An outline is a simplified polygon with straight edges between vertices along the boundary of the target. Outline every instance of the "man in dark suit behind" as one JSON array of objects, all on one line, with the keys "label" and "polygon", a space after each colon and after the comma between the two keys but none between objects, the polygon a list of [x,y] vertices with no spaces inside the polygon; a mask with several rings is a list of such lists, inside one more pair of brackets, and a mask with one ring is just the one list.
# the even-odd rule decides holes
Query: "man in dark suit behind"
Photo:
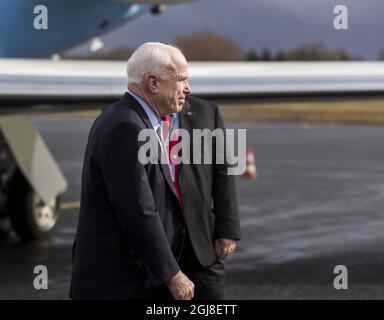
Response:
[{"label": "man in dark suit behind", "polygon": [[101,114],[91,128],[85,153],[82,178],[81,201],[78,225],[73,251],[73,266],[70,295],[74,299],[160,299],[165,298],[192,299],[194,291],[194,285],[181,270],[177,262],[180,254],[185,235],[184,221],[178,199],[171,178],[168,164],[142,164],[138,157],[138,152],[143,143],[137,138],[143,129],[154,129],[158,134],[155,144],[161,151],[162,141],[159,132],[159,116],[181,111],[190,88],[187,82],[188,66],[184,57],[177,48],[158,43],[146,43],[137,49],[128,61],[127,67],[129,92],[118,102]]},{"label": "man in dark suit behind", "polygon": [[[214,103],[194,97],[189,95],[186,100],[186,104],[173,123],[171,130],[183,129],[187,131],[191,140],[189,148],[190,159],[188,164],[181,162],[176,171],[177,182],[175,187],[180,196],[188,232],[184,243],[183,250],[179,263],[180,267],[195,284],[195,299],[208,300],[225,298],[226,271],[223,264],[225,257],[233,253],[236,247],[236,240],[240,240],[240,228],[234,176],[228,175],[228,167],[226,144],[219,146],[217,150],[214,138],[210,151],[211,164],[204,162],[204,147],[201,148],[201,164],[194,163],[193,158],[196,146],[204,145],[204,141],[193,141],[193,130],[197,129],[210,131],[221,130],[225,137],[225,127],[218,106]],[[217,160],[219,151],[224,155],[224,164]],[[168,146],[172,151],[172,146]]]}]

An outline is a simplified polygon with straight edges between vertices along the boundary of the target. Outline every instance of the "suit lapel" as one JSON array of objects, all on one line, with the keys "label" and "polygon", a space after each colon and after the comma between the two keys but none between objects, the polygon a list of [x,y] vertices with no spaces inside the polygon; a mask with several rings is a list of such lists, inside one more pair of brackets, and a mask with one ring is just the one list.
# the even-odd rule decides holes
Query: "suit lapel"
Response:
[{"label": "suit lapel", "polygon": [[[145,124],[148,129],[153,129],[152,125],[148,117],[148,116],[140,104],[133,96],[126,92],[123,98],[123,99],[126,105],[127,105],[135,110],[139,115]],[[176,197],[178,197],[171,178],[168,164],[162,164],[161,161],[161,156],[162,155],[158,154],[158,159],[161,170],[169,186]],[[156,145],[154,145],[154,148],[158,148],[155,150],[162,150],[162,149],[158,140]]]},{"label": "suit lapel", "polygon": [[187,100],[182,110],[179,114],[179,124],[180,128],[182,128],[188,131],[191,136],[192,133],[192,128],[193,130],[192,123],[192,118],[194,115],[192,111],[192,106]]},{"label": "suit lapel", "polygon": [[[188,98],[182,110],[178,115],[179,117],[179,126],[180,128],[188,131],[190,139],[191,138],[192,139],[193,136],[193,127],[192,123],[194,115],[193,109],[192,105],[188,102]],[[182,180],[184,179],[182,177],[185,173],[185,168],[186,164],[183,164],[181,161],[180,165],[179,174],[179,185]],[[189,147],[192,148],[192,140],[191,139]],[[191,162],[192,160],[192,153],[191,155]],[[181,188],[182,192],[183,188]]]}]

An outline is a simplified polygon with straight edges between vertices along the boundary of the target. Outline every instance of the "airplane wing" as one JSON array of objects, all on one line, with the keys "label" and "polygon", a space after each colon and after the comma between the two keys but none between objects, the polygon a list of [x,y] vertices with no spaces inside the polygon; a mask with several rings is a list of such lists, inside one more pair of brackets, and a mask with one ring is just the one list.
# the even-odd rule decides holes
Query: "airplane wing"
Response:
[{"label": "airplane wing", "polygon": [[[241,100],[249,100],[270,98],[275,99],[311,97],[315,98],[369,96],[384,96],[384,62],[226,62],[214,63],[208,62],[190,62],[189,81],[194,95],[221,101],[230,99]],[[39,104],[56,104],[108,102],[117,100],[126,89],[127,80],[125,70],[126,61],[76,61],[64,60],[58,61],[46,60],[2,59],[0,63],[0,110],[4,110],[4,106],[27,106]]]}]

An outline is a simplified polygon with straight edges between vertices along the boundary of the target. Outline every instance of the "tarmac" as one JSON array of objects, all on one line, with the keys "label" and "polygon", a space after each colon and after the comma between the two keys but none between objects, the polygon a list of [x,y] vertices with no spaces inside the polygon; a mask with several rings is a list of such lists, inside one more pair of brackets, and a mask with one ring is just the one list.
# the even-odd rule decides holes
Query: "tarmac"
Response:
[{"label": "tarmac", "polygon": [[[242,230],[242,239],[238,244],[238,249],[226,262],[228,273],[228,299],[384,299],[384,183],[384,127],[355,125],[284,123],[275,124],[247,122],[227,122],[227,128],[247,128],[247,144],[255,152],[257,179],[253,180],[238,176],[236,180]],[[62,197],[61,215],[53,237],[44,241],[26,244],[20,242],[13,233],[5,233],[0,243],[0,299],[68,299],[71,270],[71,249],[76,229],[78,207],[80,196],[82,162],[88,133],[94,119],[90,118],[77,119],[58,116],[41,116],[33,118],[69,183],[69,189]],[[33,283],[35,275],[33,271],[36,265],[45,265],[48,269],[49,281],[47,290],[34,290]],[[347,268],[347,289],[335,289],[334,282],[338,274],[334,274],[334,268],[340,264]]]}]

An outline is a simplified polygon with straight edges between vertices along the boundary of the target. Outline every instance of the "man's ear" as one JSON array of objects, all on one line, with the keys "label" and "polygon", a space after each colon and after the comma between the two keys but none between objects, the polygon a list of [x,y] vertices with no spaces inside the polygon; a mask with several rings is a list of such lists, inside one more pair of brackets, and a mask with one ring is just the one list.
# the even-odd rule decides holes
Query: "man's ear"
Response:
[{"label": "man's ear", "polygon": [[147,78],[147,84],[146,82],[149,91],[152,93],[158,93],[159,87],[158,89],[159,84],[158,79],[155,75],[149,74]]}]

